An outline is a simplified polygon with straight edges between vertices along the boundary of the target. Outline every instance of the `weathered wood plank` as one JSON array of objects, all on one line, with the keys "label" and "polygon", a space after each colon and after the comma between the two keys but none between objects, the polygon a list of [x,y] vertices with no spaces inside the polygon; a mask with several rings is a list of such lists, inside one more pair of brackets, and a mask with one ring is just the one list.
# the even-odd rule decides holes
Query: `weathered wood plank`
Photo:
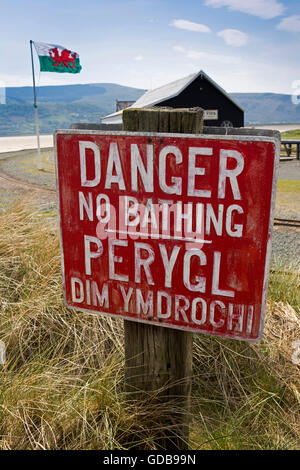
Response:
[{"label": "weathered wood plank", "polygon": [[[131,395],[134,400],[144,400],[151,399],[151,403],[156,403],[161,406],[161,414],[156,423],[155,440],[158,449],[179,449],[183,450],[188,448],[190,399],[192,370],[192,333],[153,325],[150,325],[124,320],[125,334],[125,371],[126,389]],[[203,133],[203,111],[198,108],[193,109],[151,108],[149,109],[128,109],[123,111],[123,129],[127,131],[150,132]]]}]

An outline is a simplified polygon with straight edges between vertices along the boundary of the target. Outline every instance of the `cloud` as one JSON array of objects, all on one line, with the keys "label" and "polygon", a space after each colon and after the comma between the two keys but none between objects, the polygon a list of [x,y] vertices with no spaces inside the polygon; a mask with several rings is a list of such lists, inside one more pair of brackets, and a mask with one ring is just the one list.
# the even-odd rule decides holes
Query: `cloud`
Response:
[{"label": "cloud", "polygon": [[185,49],[181,46],[174,46],[173,49],[174,50],[178,52],[185,52]]},{"label": "cloud", "polygon": [[194,50],[187,50],[180,46],[174,46],[173,49],[177,52],[183,53],[187,58],[203,62],[213,62],[219,64],[236,64],[240,62],[240,58],[236,56],[216,54],[202,51]]},{"label": "cloud", "polygon": [[177,28],[196,32],[208,33],[212,31],[211,30],[208,26],[201,24],[189,21],[190,20],[176,19],[170,23],[170,26],[173,26]]},{"label": "cloud", "polygon": [[283,19],[282,20],[277,26],[277,29],[286,31],[291,32],[300,32],[300,16],[298,15],[292,15],[294,16],[287,17]]},{"label": "cloud", "polygon": [[187,57],[191,59],[194,59],[204,61],[215,62],[225,64],[235,64],[240,62],[240,61],[239,57],[233,56],[216,54],[199,51],[191,50],[190,49],[187,53]]},{"label": "cloud", "polygon": [[285,8],[284,5],[276,0],[212,0],[205,0],[205,5],[210,6],[215,8],[222,7],[227,7],[231,10],[239,11],[245,13],[257,16],[264,19],[269,19],[282,15]]},{"label": "cloud", "polygon": [[240,47],[246,45],[248,41],[248,35],[245,33],[239,30],[233,29],[226,29],[217,33],[217,35],[223,38],[226,43],[227,44],[231,46]]},{"label": "cloud", "polygon": [[144,57],[140,54],[138,55],[133,59],[136,61],[140,61],[144,59]]}]

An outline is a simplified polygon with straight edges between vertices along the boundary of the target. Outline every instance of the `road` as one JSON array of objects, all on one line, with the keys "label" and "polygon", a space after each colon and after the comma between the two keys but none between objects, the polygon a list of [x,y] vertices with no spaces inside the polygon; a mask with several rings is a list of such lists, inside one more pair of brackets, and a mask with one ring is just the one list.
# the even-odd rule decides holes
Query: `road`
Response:
[{"label": "road", "polygon": [[[0,137],[0,153],[12,152],[17,151],[37,148],[37,141],[36,136],[28,135],[30,136],[16,136]],[[52,134],[48,135],[40,135],[40,142],[41,148],[52,147],[53,145],[53,138]]]}]

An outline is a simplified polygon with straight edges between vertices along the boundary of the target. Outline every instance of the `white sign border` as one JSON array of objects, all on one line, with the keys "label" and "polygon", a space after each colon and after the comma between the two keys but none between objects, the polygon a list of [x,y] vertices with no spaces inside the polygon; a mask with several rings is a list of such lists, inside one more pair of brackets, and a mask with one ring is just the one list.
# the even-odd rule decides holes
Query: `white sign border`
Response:
[{"label": "white sign border", "polygon": [[280,141],[277,137],[259,136],[235,135],[194,134],[168,133],[145,132],[111,131],[90,130],[82,129],[68,129],[66,130],[57,130],[53,133],[57,199],[58,207],[61,262],[61,266],[63,285],[66,286],[65,277],[65,271],[64,256],[62,238],[62,224],[60,208],[60,196],[58,180],[57,135],[68,135],[123,136],[138,136],[164,138],[168,137],[185,138],[189,138],[193,139],[198,138],[209,140],[223,140],[245,142],[268,142],[274,144],[274,151],[271,202],[270,208],[267,247],[266,250],[264,276],[261,303],[261,307],[259,329],[258,337],[254,339],[231,335],[222,336],[216,332],[202,331],[198,331],[189,327],[184,327],[162,323],[147,321],[142,319],[129,317],[125,315],[116,314],[108,312],[90,310],[85,308],[75,307],[67,303],[65,289],[63,287],[63,294],[65,306],[73,310],[79,310],[97,316],[101,314],[114,318],[136,322],[184,331],[188,331],[197,334],[203,334],[231,340],[236,340],[256,343],[262,340],[266,311],[266,307],[272,247],[272,238],[274,219],[277,182],[279,169],[280,145]]}]

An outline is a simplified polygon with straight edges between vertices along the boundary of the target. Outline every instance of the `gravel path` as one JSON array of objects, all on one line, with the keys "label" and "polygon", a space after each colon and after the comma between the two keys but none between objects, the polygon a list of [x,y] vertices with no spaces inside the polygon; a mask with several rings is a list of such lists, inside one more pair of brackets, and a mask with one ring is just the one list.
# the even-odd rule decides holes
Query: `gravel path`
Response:
[{"label": "gravel path", "polygon": [[50,161],[53,157],[53,149],[42,149],[42,155],[44,170],[38,171],[36,165],[36,150],[35,152],[28,150],[22,152],[12,153],[8,153],[0,155],[0,171],[9,176],[18,180],[50,188],[55,189],[56,185],[54,167],[52,162]]},{"label": "gravel path", "polygon": [[279,179],[284,180],[300,180],[300,160],[294,160],[292,161],[281,161],[279,167]]},{"label": "gravel path", "polygon": [[29,186],[24,186],[23,182],[18,182],[10,180],[0,174],[0,210],[3,211],[4,210],[18,201],[24,199],[32,202],[35,208],[40,209],[45,209],[49,210],[57,208],[57,203],[56,192],[51,192],[41,189],[37,188],[33,188]]},{"label": "gravel path", "polygon": [[272,245],[272,262],[294,267],[296,268],[300,268],[300,229],[298,228],[275,226],[273,230]]},{"label": "gravel path", "polygon": [[[38,186],[41,185],[55,189],[55,182],[54,175],[43,172],[37,172],[34,168],[29,169],[31,173],[25,172],[22,163],[33,158],[33,150],[24,150],[19,152],[0,153],[0,209],[4,210],[17,201],[24,198],[33,201],[35,208],[46,208],[51,209],[56,207],[56,191],[51,192]],[[49,150],[43,149],[41,154],[49,153]],[[52,149],[49,154],[54,154]],[[38,173],[42,174],[37,176]]]}]

